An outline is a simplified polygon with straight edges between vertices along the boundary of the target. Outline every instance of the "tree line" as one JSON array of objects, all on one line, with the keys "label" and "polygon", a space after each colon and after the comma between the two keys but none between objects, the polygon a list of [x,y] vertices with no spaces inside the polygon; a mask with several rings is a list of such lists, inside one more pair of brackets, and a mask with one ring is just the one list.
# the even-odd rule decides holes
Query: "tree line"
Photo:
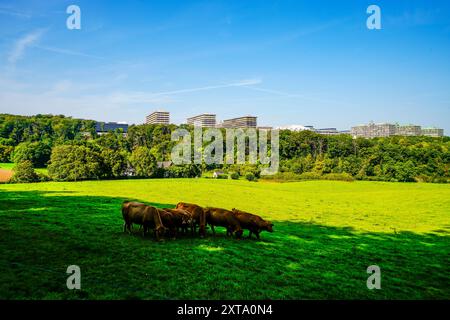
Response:
[{"label": "tree line", "polygon": [[[23,180],[42,180],[71,181],[90,179],[104,179],[137,177],[142,178],[169,178],[198,177],[213,170],[220,170],[224,172],[221,176],[236,179],[249,176],[249,180],[260,178],[260,165],[217,165],[195,164],[178,166],[169,164],[171,151],[176,142],[171,141],[171,132],[180,127],[193,132],[193,127],[186,125],[131,125],[126,136],[120,129],[101,135],[96,134],[95,121],[75,119],[59,115],[46,115],[24,116],[0,114],[0,162],[15,162],[21,172],[25,171]],[[369,139],[360,138],[354,139],[348,135],[325,136],[309,131],[296,132],[283,129],[280,133],[280,164],[279,173],[265,178],[280,180],[316,179],[369,180],[412,182],[416,181],[445,183],[449,181],[450,145],[450,137],[435,138],[422,136],[416,137],[403,137],[399,136]],[[48,176],[31,173],[33,168],[48,167]],[[17,181],[21,181],[18,174]]]}]

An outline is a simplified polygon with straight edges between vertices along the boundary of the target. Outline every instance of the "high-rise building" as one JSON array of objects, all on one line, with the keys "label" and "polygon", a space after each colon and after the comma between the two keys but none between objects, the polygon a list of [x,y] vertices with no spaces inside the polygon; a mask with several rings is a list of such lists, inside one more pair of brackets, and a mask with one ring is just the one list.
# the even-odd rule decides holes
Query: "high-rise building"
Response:
[{"label": "high-rise building", "polygon": [[421,134],[424,136],[436,137],[440,137],[444,136],[444,131],[443,129],[435,128],[424,128],[421,130]]},{"label": "high-rise building", "polygon": [[170,122],[170,113],[165,111],[154,111],[154,112],[147,116],[146,119],[146,124],[159,124],[168,125]]},{"label": "high-rise building", "polygon": [[246,116],[230,119],[225,120],[217,127],[226,128],[256,128],[257,126],[257,117],[248,115],[250,116]]},{"label": "high-rise building", "polygon": [[216,125],[216,115],[214,114],[201,114],[188,118],[187,120],[187,124],[193,125],[199,127],[207,127],[214,128]]}]

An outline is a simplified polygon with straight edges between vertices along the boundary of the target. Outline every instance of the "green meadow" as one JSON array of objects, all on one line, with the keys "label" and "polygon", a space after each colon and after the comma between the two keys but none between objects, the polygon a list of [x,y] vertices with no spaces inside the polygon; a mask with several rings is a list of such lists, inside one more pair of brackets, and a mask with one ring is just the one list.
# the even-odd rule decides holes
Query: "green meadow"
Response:
[{"label": "green meadow", "polygon": [[[450,186],[443,184],[319,181],[286,183],[219,180],[199,178],[71,182],[67,183],[5,184],[0,186],[0,299],[450,299]],[[138,200],[160,207],[175,206],[178,201],[193,202],[205,206],[234,207],[257,214],[274,223],[274,233],[262,232],[260,241],[245,239],[240,240],[227,238],[223,229],[213,238],[210,231],[205,239],[188,236],[156,243],[150,234],[145,238],[137,231],[132,235],[122,233],[121,203],[125,200]],[[81,269],[81,290],[70,291],[66,287],[66,270],[69,265],[78,265]],[[369,290],[366,285],[369,265],[378,265],[381,269],[381,290]]]}]

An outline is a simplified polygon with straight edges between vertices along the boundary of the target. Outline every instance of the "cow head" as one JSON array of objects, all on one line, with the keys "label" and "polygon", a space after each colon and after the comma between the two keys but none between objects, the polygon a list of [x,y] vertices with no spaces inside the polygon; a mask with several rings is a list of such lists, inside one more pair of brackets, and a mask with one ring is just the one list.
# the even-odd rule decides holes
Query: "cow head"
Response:
[{"label": "cow head", "polygon": [[182,209],[185,205],[185,203],[181,202],[179,202],[176,207],[176,209]]},{"label": "cow head", "polygon": [[273,228],[274,224],[269,221],[265,221],[265,223],[263,225],[262,229],[267,231],[269,232],[273,232]]}]

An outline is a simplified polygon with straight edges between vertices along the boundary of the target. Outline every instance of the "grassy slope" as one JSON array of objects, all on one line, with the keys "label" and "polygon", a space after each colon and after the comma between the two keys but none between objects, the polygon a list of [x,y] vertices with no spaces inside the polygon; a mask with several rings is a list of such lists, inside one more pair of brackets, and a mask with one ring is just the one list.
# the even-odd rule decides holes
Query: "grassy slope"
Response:
[{"label": "grassy slope", "polygon": [[[9,170],[13,170],[14,166],[15,168],[15,163],[0,163],[0,169]],[[48,172],[47,168],[35,168],[35,171],[39,173],[45,174],[49,173]]]},{"label": "grassy slope", "polygon": [[[0,250],[3,254],[0,263],[6,267],[0,276],[0,298],[242,298],[404,298],[450,298],[449,280],[450,250],[450,187],[446,185],[367,182],[352,182],[313,181],[280,184],[276,183],[197,179],[170,180],[166,179],[13,185],[0,185]],[[276,233],[262,235],[263,241],[236,240],[226,239],[223,235],[209,239],[186,238],[158,243],[141,237],[122,234],[120,204],[125,199],[137,199],[160,206],[173,205],[180,201],[230,208],[235,207],[257,213],[274,221]],[[65,269],[70,264],[78,264],[82,270],[82,291],[74,293],[65,289]],[[382,269],[382,291],[369,291],[366,286],[366,267],[377,263]]]}]

